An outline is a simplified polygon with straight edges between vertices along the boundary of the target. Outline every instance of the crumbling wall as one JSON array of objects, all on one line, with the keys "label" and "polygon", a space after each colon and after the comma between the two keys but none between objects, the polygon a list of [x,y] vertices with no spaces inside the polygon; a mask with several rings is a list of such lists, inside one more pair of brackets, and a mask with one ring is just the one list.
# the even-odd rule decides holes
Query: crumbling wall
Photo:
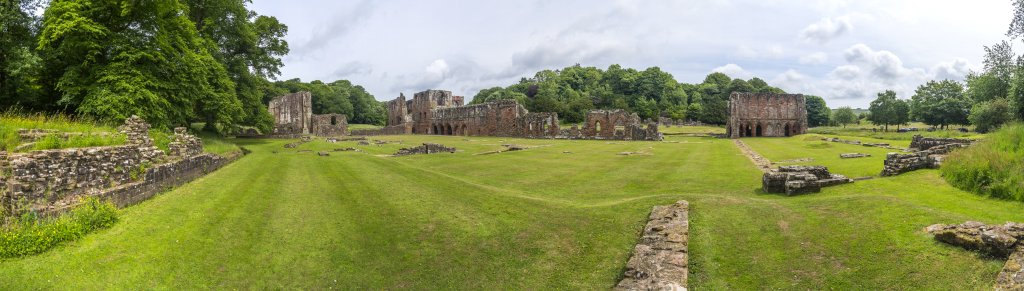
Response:
[{"label": "crumbling wall", "polygon": [[186,133],[185,128],[176,128],[174,140],[168,145],[173,159],[168,163],[162,151],[155,147],[148,135],[149,125],[136,116],[132,116],[119,129],[126,135],[127,145],[49,150],[10,154],[0,152],[0,205],[6,215],[17,215],[31,211],[46,215],[62,212],[78,203],[81,196],[117,197],[114,202],[122,206],[131,201],[140,201],[169,186],[167,180],[179,181],[203,174],[228,162],[225,158],[202,153],[202,144],[199,139]]},{"label": "crumbling wall", "polygon": [[686,290],[688,274],[688,201],[679,201],[674,204],[665,206],[655,206],[651,212],[640,239],[634,248],[633,253],[627,264],[623,279],[616,285],[615,290]]},{"label": "crumbling wall", "polygon": [[924,137],[920,135],[914,135],[910,144],[910,148],[921,150],[928,150],[934,147],[961,147],[968,146],[975,141],[969,139],[947,138],[940,138]]},{"label": "crumbling wall", "polygon": [[170,156],[179,157],[189,157],[201,154],[203,150],[201,139],[193,135],[187,133],[186,127],[178,127],[174,129],[174,136],[172,141],[168,145],[168,151]]},{"label": "crumbling wall", "polygon": [[[108,199],[120,207],[124,207],[135,204],[150,198],[162,191],[182,185],[216,170],[240,158],[242,154],[234,154],[226,157],[205,153],[166,163],[156,165],[146,170],[141,180],[100,190],[94,195],[103,199]],[[62,211],[67,209],[54,209],[54,211]]]},{"label": "crumbling wall", "polygon": [[0,199],[7,213],[20,213],[31,210],[44,212],[50,209],[77,202],[71,199],[88,191],[126,183],[138,178],[145,166],[156,162],[162,158],[164,153],[154,146],[148,134],[149,125],[136,116],[132,116],[119,128],[126,137],[127,145],[66,149],[45,150],[26,153],[14,153],[6,155],[1,172],[8,173],[3,176],[5,188],[0,188],[3,192]]},{"label": "crumbling wall", "polygon": [[1009,222],[1003,225],[989,225],[975,221],[968,221],[962,224],[953,225],[937,224],[926,227],[925,231],[933,235],[936,240],[971,250],[976,250],[995,257],[1008,258],[1003,268],[996,278],[994,290],[1024,290],[1024,246],[1020,243],[1024,238],[1024,224]]},{"label": "crumbling wall", "polygon": [[313,115],[311,122],[311,133],[317,136],[342,136],[348,134],[347,125],[347,116],[342,114],[322,114],[318,115]]},{"label": "crumbling wall", "polygon": [[790,196],[794,195],[820,192],[820,188],[854,182],[852,180],[842,175],[830,173],[826,167],[822,166],[781,166],[776,169],[764,173],[762,177],[762,190],[768,193],[784,193]]},{"label": "crumbling wall", "polygon": [[630,114],[623,110],[595,110],[588,114],[586,124],[582,130],[576,127],[567,132],[560,128],[557,113],[531,113],[514,100],[500,100],[466,106],[461,106],[460,96],[451,96],[451,91],[435,90],[428,90],[414,94],[413,100],[406,101],[403,95],[388,103],[388,126],[382,129],[356,131],[352,134],[367,135],[394,134],[423,134],[477,136],[492,136],[538,138],[595,139],[638,140],[662,140],[663,136],[658,130],[658,124],[650,121],[645,128],[636,114]]},{"label": "crumbling wall", "polygon": [[912,171],[922,169],[934,168],[938,167],[937,160],[931,156],[931,152],[927,151],[920,151],[918,152],[905,154],[895,153],[888,153],[884,162],[884,166],[880,176],[893,176]]},{"label": "crumbling wall", "polygon": [[303,91],[273,98],[268,105],[268,110],[274,119],[273,135],[285,135],[310,134],[310,123],[312,116],[311,92]]},{"label": "crumbling wall", "polygon": [[727,134],[730,138],[749,137],[776,137],[791,136],[806,133],[807,128],[806,103],[805,97],[800,94],[743,93],[735,92],[730,95],[729,104],[729,117],[727,123]]}]

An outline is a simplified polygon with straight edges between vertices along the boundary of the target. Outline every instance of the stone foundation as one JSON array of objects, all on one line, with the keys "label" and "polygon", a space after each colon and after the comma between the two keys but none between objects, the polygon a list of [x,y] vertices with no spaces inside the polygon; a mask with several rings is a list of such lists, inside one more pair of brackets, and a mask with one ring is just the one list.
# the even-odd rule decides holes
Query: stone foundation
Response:
[{"label": "stone foundation", "polygon": [[922,151],[908,154],[892,153],[888,153],[884,162],[884,167],[880,176],[893,176],[916,170],[923,169],[937,168],[938,166],[937,160],[931,156],[929,151]]},{"label": "stone foundation", "polygon": [[822,166],[781,166],[762,175],[762,190],[768,193],[784,193],[790,196],[795,195],[820,192],[821,188],[854,182],[852,180],[842,175],[830,173],[826,167]]},{"label": "stone foundation", "polygon": [[402,148],[392,156],[401,156],[419,154],[448,153],[453,153],[457,150],[453,147],[447,147],[443,145],[431,143],[425,143],[420,146],[409,148]]},{"label": "stone foundation", "polygon": [[971,250],[976,250],[992,256],[1007,258],[1005,265],[997,276],[994,290],[1024,290],[1024,244],[1019,244],[1024,238],[1024,224],[1009,222],[1003,225],[987,225],[983,223],[974,221],[969,221],[962,224],[954,225],[937,224],[926,227],[925,231],[933,235],[936,240]]},{"label": "stone foundation", "polygon": [[652,210],[643,231],[642,235],[634,249],[631,257],[627,263],[623,279],[614,288],[618,290],[686,290],[688,275],[688,201],[679,201],[674,204],[665,206],[655,206]]},{"label": "stone foundation", "polygon": [[946,138],[938,138],[924,137],[920,135],[914,135],[910,147],[922,151],[931,149],[934,147],[940,146],[957,145],[954,147],[963,147],[968,146],[975,141],[968,139]]}]

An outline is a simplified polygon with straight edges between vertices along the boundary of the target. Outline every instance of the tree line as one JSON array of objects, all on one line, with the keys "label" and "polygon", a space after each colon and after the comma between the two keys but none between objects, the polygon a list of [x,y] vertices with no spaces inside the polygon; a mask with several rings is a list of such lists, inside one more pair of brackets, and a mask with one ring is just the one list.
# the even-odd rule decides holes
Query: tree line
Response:
[{"label": "tree line", "polygon": [[[587,111],[594,109],[622,109],[637,113],[641,118],[650,119],[665,117],[680,120],[690,120],[713,124],[725,124],[728,117],[728,97],[734,92],[786,93],[780,89],[769,85],[760,78],[742,79],[732,78],[725,74],[717,72],[707,75],[703,82],[696,84],[679,83],[673,76],[657,67],[651,67],[641,71],[614,64],[603,70],[595,67],[585,67],[578,64],[555,70],[545,70],[538,72],[531,78],[522,78],[518,83],[505,87],[495,87],[482,90],[474,96],[470,104],[509,99],[516,100],[530,111],[539,112],[556,112],[563,121],[571,123],[583,122]],[[822,107],[825,100],[821,99]]]},{"label": "tree line", "polygon": [[273,125],[263,101],[267,91],[275,88],[269,80],[280,75],[281,57],[290,51],[284,37],[289,28],[274,17],[259,15],[245,7],[249,0],[89,1],[81,0],[5,0],[0,3],[0,82],[0,107],[20,107],[30,111],[62,112],[92,116],[99,119],[122,120],[131,115],[139,115],[157,127],[169,127],[204,121],[209,129],[230,129],[245,125],[267,130]]}]

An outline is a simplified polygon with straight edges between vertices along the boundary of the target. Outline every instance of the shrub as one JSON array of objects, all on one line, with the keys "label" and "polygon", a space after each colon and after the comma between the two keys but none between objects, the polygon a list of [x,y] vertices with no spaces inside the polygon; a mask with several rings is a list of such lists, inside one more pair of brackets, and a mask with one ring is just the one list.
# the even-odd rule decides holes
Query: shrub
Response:
[{"label": "shrub", "polygon": [[98,198],[92,197],[86,199],[69,213],[53,219],[41,219],[34,213],[25,213],[20,220],[9,225],[0,230],[0,258],[6,258],[17,257],[41,253],[63,243],[75,240],[95,230],[107,228],[113,225],[117,220],[117,209],[111,202],[101,202]]},{"label": "shrub", "polygon": [[1024,201],[1024,124],[1012,124],[1005,126],[992,134],[983,141],[968,148],[953,152],[943,163],[941,170],[942,176],[952,185],[958,188],[980,194],[1005,199]]}]

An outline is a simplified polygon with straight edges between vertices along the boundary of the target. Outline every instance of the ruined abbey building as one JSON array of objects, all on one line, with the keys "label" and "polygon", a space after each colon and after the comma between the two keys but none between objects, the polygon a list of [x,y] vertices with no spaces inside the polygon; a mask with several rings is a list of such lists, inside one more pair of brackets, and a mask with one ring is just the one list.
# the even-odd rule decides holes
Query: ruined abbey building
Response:
[{"label": "ruined abbey building", "polygon": [[274,120],[274,126],[269,136],[293,138],[298,136],[311,134],[319,136],[342,136],[348,134],[347,117],[342,114],[312,114],[311,92],[303,91],[273,98],[268,105],[268,109]]},{"label": "ruined abbey building", "polygon": [[783,137],[804,134],[808,128],[805,98],[802,94],[741,93],[735,92],[730,95],[728,108],[729,112],[729,118],[727,124],[727,134],[730,138],[749,137]]},{"label": "ruined abbey building", "polygon": [[542,112],[536,113],[530,112],[513,100],[502,100],[472,105],[464,106],[462,97],[452,95],[451,91],[439,90],[429,90],[417,93],[409,100],[403,95],[387,103],[388,113],[388,123],[384,129],[360,131],[352,133],[369,135],[418,134],[475,136],[491,136],[537,138],[593,139],[638,140],[660,140],[664,137],[658,132],[657,123],[653,122],[644,127],[638,116],[622,110],[595,110],[588,113],[582,130],[576,126],[566,129],[560,128],[557,113]]}]

